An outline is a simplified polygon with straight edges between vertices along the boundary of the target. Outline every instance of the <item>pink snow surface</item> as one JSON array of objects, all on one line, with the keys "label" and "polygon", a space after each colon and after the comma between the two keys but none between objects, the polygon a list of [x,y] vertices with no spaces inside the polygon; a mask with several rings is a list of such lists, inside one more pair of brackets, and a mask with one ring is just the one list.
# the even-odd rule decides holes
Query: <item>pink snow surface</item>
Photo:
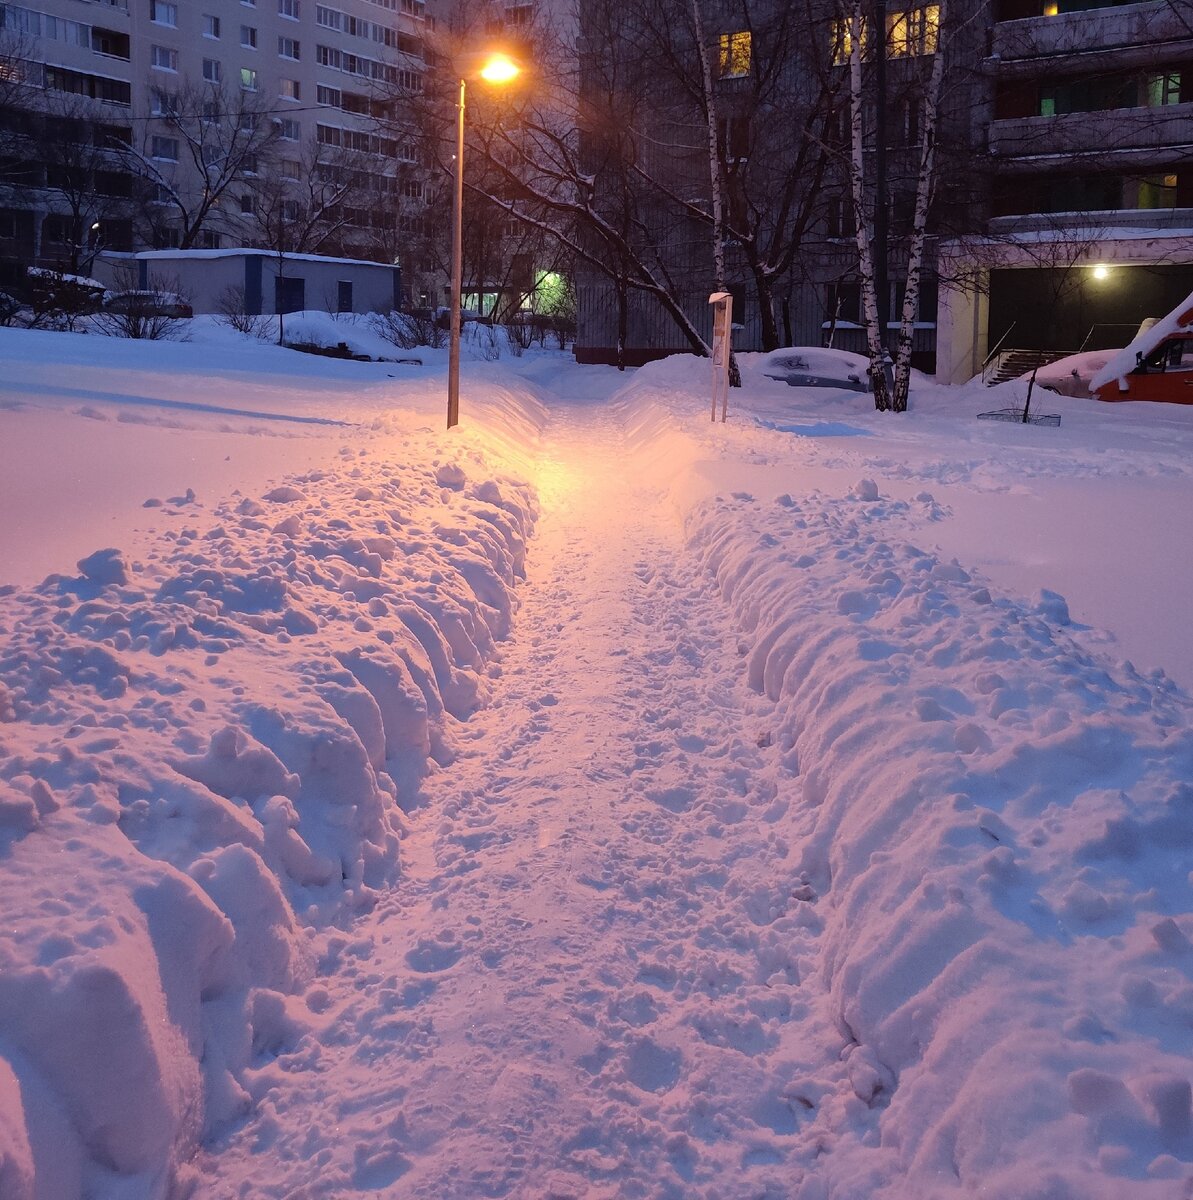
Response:
[{"label": "pink snow surface", "polygon": [[[1193,677],[1183,605],[1192,582],[1183,521],[1193,490],[1193,413],[1048,397],[1061,429],[992,425],[973,418],[1020,395],[918,386],[908,416],[879,416],[857,392],[789,388],[762,378],[751,355],[727,425],[706,421],[707,364],[682,357],[625,376],[546,355],[469,366],[461,430],[442,433],[442,371],[311,359],[211,336],[190,345],[144,346],[0,330],[7,357],[4,422],[24,423],[25,485],[5,498],[5,513],[55,512],[35,539],[7,528],[0,614],[0,1189],[2,1200],[172,1200],[483,1197],[1092,1200],[1187,1197],[1193,1178],[1191,1119],[1193,744],[1187,683]],[[112,433],[93,456],[68,449],[74,481],[54,465],[58,448],[100,426]],[[36,585],[23,573],[23,537],[59,572]],[[98,508],[112,537],[83,543],[71,520]]]}]

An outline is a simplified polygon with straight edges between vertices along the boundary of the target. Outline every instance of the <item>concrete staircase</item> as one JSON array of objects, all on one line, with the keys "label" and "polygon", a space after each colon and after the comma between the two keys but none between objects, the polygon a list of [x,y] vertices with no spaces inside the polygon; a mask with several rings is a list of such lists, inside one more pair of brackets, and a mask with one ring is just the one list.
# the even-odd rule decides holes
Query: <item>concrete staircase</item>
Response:
[{"label": "concrete staircase", "polygon": [[1075,353],[1071,350],[1003,349],[988,363],[983,375],[986,386],[994,386],[1030,373],[1037,365],[1044,366]]}]

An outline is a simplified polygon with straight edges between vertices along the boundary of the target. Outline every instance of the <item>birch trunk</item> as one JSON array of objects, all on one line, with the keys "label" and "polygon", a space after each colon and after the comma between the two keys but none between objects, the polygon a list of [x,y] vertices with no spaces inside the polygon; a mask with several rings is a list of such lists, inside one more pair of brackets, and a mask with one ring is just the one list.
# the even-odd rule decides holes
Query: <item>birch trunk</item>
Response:
[{"label": "birch trunk", "polygon": [[[718,136],[718,115],[712,70],[705,38],[699,0],[691,0],[694,29],[701,69],[701,77],[706,109],[713,226],[713,249],[715,284],[713,291],[727,291],[725,279],[724,224],[724,208],[721,163]],[[729,386],[741,387],[740,371],[730,343],[729,366]]]},{"label": "birch trunk", "polygon": [[[844,20],[849,43],[850,112],[851,124],[851,180],[859,261],[862,307],[870,361],[868,371],[876,409],[886,412],[891,406],[885,366],[885,353],[880,323],[872,243],[872,215],[869,210],[864,155],[864,97],[862,59],[865,20],[862,0],[848,0]],[[875,32],[877,53],[885,53],[885,30]]]},{"label": "birch trunk", "polygon": [[907,409],[916,312],[918,307],[928,215],[935,187],[935,167],[936,135],[944,66],[944,45],[942,39],[948,0],[938,0],[938,21],[937,44],[928,87],[924,100],[923,125],[920,143],[916,195],[904,297],[897,343],[892,406],[894,411],[901,412]]}]

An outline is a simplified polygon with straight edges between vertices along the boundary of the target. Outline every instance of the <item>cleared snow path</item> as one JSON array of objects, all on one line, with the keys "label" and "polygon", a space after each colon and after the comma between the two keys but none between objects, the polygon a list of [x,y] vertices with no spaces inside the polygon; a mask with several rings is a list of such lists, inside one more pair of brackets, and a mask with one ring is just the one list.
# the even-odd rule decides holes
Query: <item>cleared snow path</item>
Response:
[{"label": "cleared snow path", "polygon": [[800,986],[814,934],[783,903],[798,884],[774,823],[787,812],[798,782],[778,765],[769,735],[770,702],[751,692],[722,604],[683,548],[680,525],[659,494],[627,477],[622,443],[608,412],[563,407],[547,431],[538,482],[543,513],[530,556],[523,603],[490,704],[463,727],[471,741],[454,765],[428,778],[403,845],[403,877],[372,913],[332,942],[294,1037],[255,1075],[256,1112],[226,1145],[216,1145],[200,1164],[199,1196],[585,1197],[791,1195],[799,1100],[784,1093],[794,1057],[807,1065],[810,1042],[836,1060],[842,1040],[811,1017]]}]

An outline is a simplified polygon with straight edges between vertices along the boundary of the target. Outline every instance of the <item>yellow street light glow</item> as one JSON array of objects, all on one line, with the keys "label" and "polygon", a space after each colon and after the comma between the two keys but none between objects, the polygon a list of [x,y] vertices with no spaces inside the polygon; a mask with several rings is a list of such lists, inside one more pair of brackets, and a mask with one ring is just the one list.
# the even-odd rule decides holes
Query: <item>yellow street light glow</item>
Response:
[{"label": "yellow street light glow", "polygon": [[1104,265],[1096,265],[1092,271],[1092,275],[1095,280],[1101,281],[1107,279],[1110,273],[1110,269]]},{"label": "yellow street light glow", "polygon": [[520,74],[520,69],[507,55],[499,53],[491,56],[479,73],[481,77],[491,84],[506,84]]}]

